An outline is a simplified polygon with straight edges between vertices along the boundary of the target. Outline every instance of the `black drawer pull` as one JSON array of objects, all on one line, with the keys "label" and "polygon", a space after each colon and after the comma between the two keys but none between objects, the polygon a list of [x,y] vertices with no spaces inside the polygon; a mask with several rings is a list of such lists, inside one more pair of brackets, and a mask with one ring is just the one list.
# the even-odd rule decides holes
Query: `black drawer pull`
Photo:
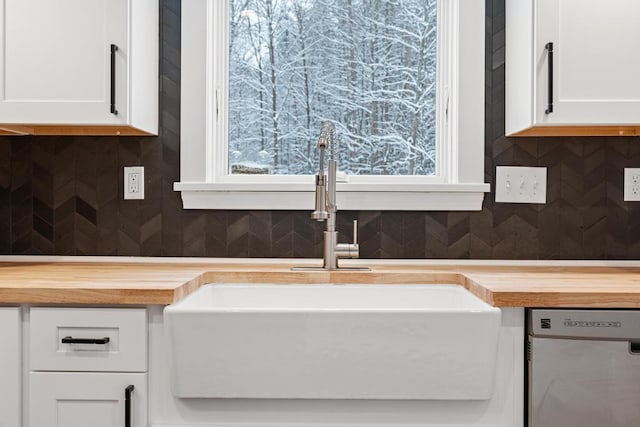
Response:
[{"label": "black drawer pull", "polygon": [[125,388],[125,427],[131,427],[131,395],[134,389],[134,385],[130,385]]},{"label": "black drawer pull", "polygon": [[106,344],[110,342],[110,337],[98,338],[74,338],[70,336],[62,338],[61,342],[64,344]]}]

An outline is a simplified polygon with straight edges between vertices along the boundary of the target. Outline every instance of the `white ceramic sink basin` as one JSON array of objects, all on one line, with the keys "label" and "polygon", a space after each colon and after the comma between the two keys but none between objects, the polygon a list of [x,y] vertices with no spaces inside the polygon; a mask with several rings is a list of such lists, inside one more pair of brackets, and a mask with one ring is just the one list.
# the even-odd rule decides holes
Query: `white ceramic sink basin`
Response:
[{"label": "white ceramic sink basin", "polygon": [[219,284],[204,286],[180,302],[165,308],[164,315],[170,354],[171,377],[174,396],[186,398],[303,398],[326,399],[447,399],[466,400],[489,399],[492,394],[501,312],[457,285],[299,285]]}]

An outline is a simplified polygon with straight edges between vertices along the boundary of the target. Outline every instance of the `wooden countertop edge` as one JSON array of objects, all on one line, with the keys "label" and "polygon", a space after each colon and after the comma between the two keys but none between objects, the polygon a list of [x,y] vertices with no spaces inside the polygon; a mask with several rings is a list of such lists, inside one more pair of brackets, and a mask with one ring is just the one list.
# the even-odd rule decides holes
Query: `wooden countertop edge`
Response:
[{"label": "wooden countertop edge", "polygon": [[74,287],[70,288],[39,288],[35,287],[26,289],[8,288],[0,288],[0,305],[13,304],[70,304],[113,305],[164,305],[177,301],[175,289],[126,289],[118,288],[102,289]]},{"label": "wooden countertop edge", "polygon": [[[179,301],[206,283],[334,283],[338,284],[357,283],[411,284],[418,283],[450,283],[462,285],[479,298],[496,307],[599,307],[640,308],[640,268],[603,267],[599,268],[559,267],[523,268],[511,267],[431,265],[427,266],[395,266],[373,265],[371,271],[289,271],[290,264],[257,265],[243,264],[151,265],[133,267],[124,263],[114,268],[120,268],[117,275],[109,276],[109,269],[102,264],[86,265],[67,263],[35,264],[39,269],[32,270],[23,280],[31,280],[30,286],[20,287],[21,276],[7,280],[5,285],[0,284],[0,305],[15,304],[156,305],[165,305]],[[12,268],[29,267],[28,263],[4,263]],[[71,277],[68,284],[55,278],[68,273]],[[55,265],[55,275],[46,276],[51,272],[50,265]]]},{"label": "wooden countertop edge", "polygon": [[525,288],[521,290],[494,290],[482,284],[482,282],[469,276],[464,276],[464,287],[475,295],[489,304],[496,307],[536,307],[559,308],[590,308],[640,308],[640,288],[638,292],[604,291],[600,289],[587,291],[579,290],[557,290]]}]

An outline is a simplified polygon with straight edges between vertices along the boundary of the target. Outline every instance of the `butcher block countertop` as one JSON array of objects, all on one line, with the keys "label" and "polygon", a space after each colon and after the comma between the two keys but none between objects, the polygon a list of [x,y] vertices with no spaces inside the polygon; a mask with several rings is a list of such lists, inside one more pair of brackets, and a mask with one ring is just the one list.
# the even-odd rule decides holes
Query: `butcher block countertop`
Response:
[{"label": "butcher block countertop", "polygon": [[476,261],[454,260],[343,260],[343,266],[368,266],[372,271],[290,271],[291,266],[319,266],[322,261],[315,259],[248,259],[81,257],[26,257],[0,256],[0,304],[72,304],[129,305],[170,304],[181,299],[204,283],[336,283],[370,283],[385,284],[454,283],[464,286],[487,303],[500,307],[601,307],[640,308],[640,262],[566,261]]}]

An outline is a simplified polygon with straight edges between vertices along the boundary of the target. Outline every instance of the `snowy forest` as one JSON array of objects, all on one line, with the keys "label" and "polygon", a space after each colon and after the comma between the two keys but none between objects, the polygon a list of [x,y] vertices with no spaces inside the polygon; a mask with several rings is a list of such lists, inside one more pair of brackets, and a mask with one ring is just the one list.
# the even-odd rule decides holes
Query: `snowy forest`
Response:
[{"label": "snowy forest", "polygon": [[318,167],[316,145],[322,120],[333,120],[338,130],[338,167],[349,174],[366,175],[433,175],[435,171],[437,16],[436,0],[230,0],[229,50],[230,54],[229,117],[229,165],[231,173],[314,174]]}]

